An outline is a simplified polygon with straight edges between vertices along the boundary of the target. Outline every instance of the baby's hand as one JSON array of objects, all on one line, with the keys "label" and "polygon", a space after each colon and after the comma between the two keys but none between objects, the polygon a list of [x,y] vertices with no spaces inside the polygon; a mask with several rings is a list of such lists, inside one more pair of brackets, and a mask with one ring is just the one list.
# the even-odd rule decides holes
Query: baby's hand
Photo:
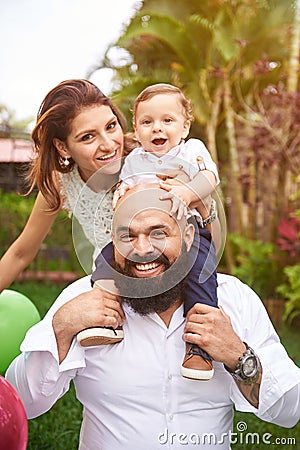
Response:
[{"label": "baby's hand", "polygon": [[118,200],[132,187],[128,185],[120,185],[120,187],[116,189],[113,196],[112,205],[113,210],[115,210],[116,205],[118,201]]},{"label": "baby's hand", "polygon": [[183,185],[173,185],[167,182],[170,180],[166,180],[165,182],[161,182],[160,185],[164,190],[169,191],[160,197],[161,200],[165,200],[168,199],[172,201],[172,206],[170,212],[170,216],[175,216],[179,221],[183,215],[187,215],[187,208],[192,201],[191,196],[191,192],[189,188]]}]

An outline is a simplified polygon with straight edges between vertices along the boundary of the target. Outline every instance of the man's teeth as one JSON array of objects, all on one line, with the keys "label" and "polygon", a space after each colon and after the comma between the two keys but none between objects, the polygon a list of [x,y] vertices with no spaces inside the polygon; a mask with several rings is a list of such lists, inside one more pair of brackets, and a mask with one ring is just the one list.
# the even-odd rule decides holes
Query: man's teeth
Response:
[{"label": "man's teeth", "polygon": [[110,153],[110,154],[102,156],[96,159],[102,160],[106,160],[114,156],[116,152],[117,151],[114,151]]},{"label": "man's teeth", "polygon": [[145,271],[157,268],[159,265],[158,263],[154,262],[150,263],[140,264],[137,264],[135,265],[137,270],[141,271]]}]

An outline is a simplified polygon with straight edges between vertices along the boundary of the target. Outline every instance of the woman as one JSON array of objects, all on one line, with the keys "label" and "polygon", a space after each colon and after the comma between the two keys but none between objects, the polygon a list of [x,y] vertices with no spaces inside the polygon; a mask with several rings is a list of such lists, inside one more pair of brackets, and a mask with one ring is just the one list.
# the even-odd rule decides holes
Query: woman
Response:
[{"label": "woman", "polygon": [[[118,181],[124,147],[124,133],[126,129],[126,123],[122,114],[94,84],[84,79],[63,81],[47,94],[40,107],[35,128],[32,133],[36,154],[28,178],[30,182],[29,194],[37,184],[39,192],[30,216],[22,232],[3,256],[0,262],[0,292],[11,284],[22,271],[32,262],[58,214],[61,209],[67,209],[70,215],[74,214],[81,225],[86,236],[96,249],[95,235],[97,235],[98,252],[110,239],[110,231],[112,216],[112,192],[110,188]],[[94,219],[96,210],[99,220],[96,234],[94,228]],[[98,185],[94,187],[95,179],[94,174],[100,170],[100,175],[96,179]],[[104,194],[99,204],[99,189]],[[79,195],[84,188],[84,195]]]}]

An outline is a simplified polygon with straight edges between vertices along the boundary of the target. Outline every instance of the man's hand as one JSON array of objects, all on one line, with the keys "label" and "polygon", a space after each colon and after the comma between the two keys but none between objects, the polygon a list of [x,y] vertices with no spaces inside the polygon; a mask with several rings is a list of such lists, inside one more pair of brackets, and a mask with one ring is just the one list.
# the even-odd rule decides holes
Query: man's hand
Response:
[{"label": "man's hand", "polygon": [[[221,362],[232,372],[235,370],[239,358],[246,350],[246,346],[237,335],[234,331],[231,324],[230,318],[221,307],[219,309],[198,303],[189,311],[183,339],[188,342],[193,343],[204,349],[212,358],[213,360]],[[259,395],[262,376],[262,368],[259,361],[257,374],[252,378],[248,380],[235,380],[240,391],[250,404],[257,408],[259,405]]]},{"label": "man's hand", "polygon": [[65,358],[69,350],[73,337],[79,332],[87,328],[100,326],[117,328],[122,325],[125,320],[125,316],[117,296],[108,292],[103,295],[103,290],[95,285],[93,289],[79,295],[62,306],[55,314],[53,318],[53,327],[57,343],[60,363]]},{"label": "man's hand", "polygon": [[215,361],[219,361],[226,365],[229,369],[234,370],[240,356],[247,350],[245,345],[232,328],[230,317],[226,314],[222,308],[216,308],[203,304],[197,303],[189,312],[186,319],[187,320],[183,339],[188,342],[193,343],[204,349]]}]

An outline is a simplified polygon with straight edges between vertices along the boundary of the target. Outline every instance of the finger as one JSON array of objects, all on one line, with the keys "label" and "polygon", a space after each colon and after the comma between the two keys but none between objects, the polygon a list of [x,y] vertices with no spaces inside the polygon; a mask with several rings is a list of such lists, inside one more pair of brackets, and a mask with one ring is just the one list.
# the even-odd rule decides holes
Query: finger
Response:
[{"label": "finger", "polygon": [[157,173],[156,176],[157,177],[162,180],[164,181],[168,179],[168,175],[164,174]]},{"label": "finger", "polygon": [[118,325],[122,325],[125,321],[126,320],[124,314],[120,311],[113,308],[110,308],[106,307],[103,311],[101,315],[106,318],[106,317],[110,317],[116,320],[116,321]]},{"label": "finger", "polygon": [[171,200],[172,202],[173,198],[175,198],[174,194],[173,194],[170,192],[166,192],[166,193],[161,195],[159,199],[162,200]]},{"label": "finger", "polygon": [[187,216],[187,207],[184,202],[181,201],[179,205],[178,211],[177,214],[177,220],[180,220],[183,216]]},{"label": "finger", "polygon": [[119,196],[117,192],[116,191],[113,197],[112,204],[112,209],[115,210],[116,205],[119,199]]},{"label": "finger", "polygon": [[197,314],[192,314],[187,317],[186,323],[189,323],[202,324],[207,322],[207,315],[199,314],[199,313]]},{"label": "finger", "polygon": [[118,321],[115,317],[110,316],[106,316],[101,319],[101,326],[106,327],[111,327],[115,329],[115,328],[122,325],[122,323]]},{"label": "finger", "polygon": [[122,321],[125,321],[126,319],[125,314],[122,307],[118,301],[111,301],[106,304],[106,311],[108,310],[117,312],[120,317],[121,317]]},{"label": "finger", "polygon": [[184,333],[182,337],[182,339],[186,342],[193,344],[199,345],[201,348],[200,340],[201,342],[201,335],[200,335],[197,333]]},{"label": "finger", "polygon": [[96,296],[96,298],[98,298],[101,300],[107,299],[108,300],[116,300],[118,297],[118,295],[102,288],[98,286],[95,286],[93,293],[94,292]]},{"label": "finger", "polygon": [[206,304],[200,303],[196,303],[193,307],[189,312],[191,313],[202,314],[206,314],[217,311],[219,309]]},{"label": "finger", "polygon": [[163,181],[161,181],[161,185],[172,186],[176,186],[178,185],[178,181],[177,183],[173,178],[168,178]]},{"label": "finger", "polygon": [[169,216],[178,216],[178,212],[180,207],[181,202],[175,197],[174,196],[171,198],[172,204],[171,209],[169,214],[171,215]]},{"label": "finger", "polygon": [[166,182],[160,182],[160,187],[165,190],[169,192],[172,188],[173,187]]}]

